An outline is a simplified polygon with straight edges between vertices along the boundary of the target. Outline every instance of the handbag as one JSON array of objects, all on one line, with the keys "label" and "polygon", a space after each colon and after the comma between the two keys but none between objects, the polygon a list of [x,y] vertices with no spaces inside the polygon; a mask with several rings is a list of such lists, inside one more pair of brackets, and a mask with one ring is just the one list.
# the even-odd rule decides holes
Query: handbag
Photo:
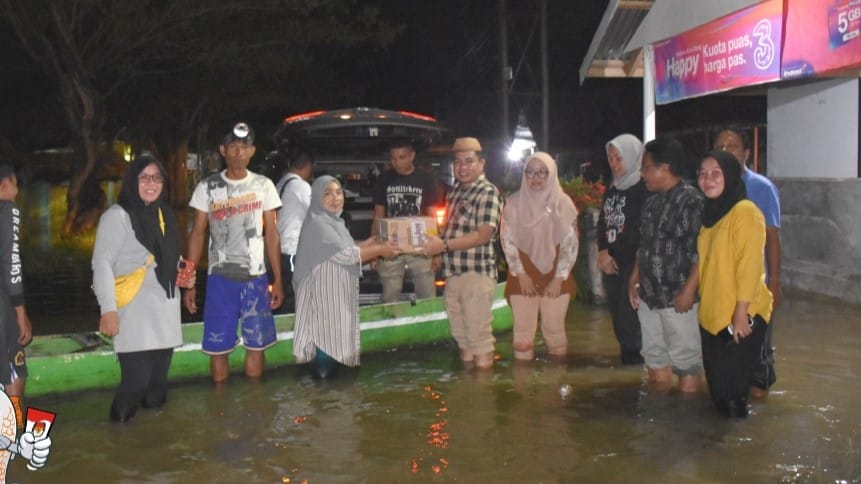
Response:
[{"label": "handbag", "polygon": [[130,273],[125,275],[115,277],[115,291],[117,307],[121,308],[129,304],[139,291],[142,285],[146,275],[147,268],[154,262],[154,257],[151,253],[143,266],[139,267]]}]

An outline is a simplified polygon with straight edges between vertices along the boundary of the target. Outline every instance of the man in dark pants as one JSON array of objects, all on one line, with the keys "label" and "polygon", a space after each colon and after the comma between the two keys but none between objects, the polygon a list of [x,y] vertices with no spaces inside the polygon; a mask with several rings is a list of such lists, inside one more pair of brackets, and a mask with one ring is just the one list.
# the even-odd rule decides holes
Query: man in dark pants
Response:
[{"label": "man in dark pants", "polygon": [[310,204],[311,188],[308,182],[312,176],[313,168],[313,157],[311,153],[306,151],[300,151],[290,156],[287,172],[276,185],[282,204],[277,214],[277,225],[280,237],[281,253],[281,271],[284,296],[284,302],[276,313],[283,314],[295,312],[295,301],[292,283],[292,277],[295,263],[294,258],[302,225]]},{"label": "man in dark pants", "polygon": [[20,210],[15,203],[18,192],[17,178],[12,166],[8,164],[0,164],[0,250],[0,269],[3,273],[3,281],[0,285],[0,338],[0,381],[5,387],[5,392],[13,402],[20,404],[19,399],[23,398],[27,373],[24,347],[32,340],[32,326],[25,307],[20,249],[21,222],[23,218]]}]

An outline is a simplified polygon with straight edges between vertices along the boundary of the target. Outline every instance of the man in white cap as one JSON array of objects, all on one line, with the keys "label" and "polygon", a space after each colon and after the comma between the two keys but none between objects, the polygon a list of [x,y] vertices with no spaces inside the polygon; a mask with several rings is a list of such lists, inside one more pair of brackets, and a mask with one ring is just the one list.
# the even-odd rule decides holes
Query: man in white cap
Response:
[{"label": "man in white cap", "polygon": [[495,339],[492,334],[492,306],[497,280],[496,256],[493,243],[499,226],[502,202],[499,191],[484,175],[485,161],[480,143],[475,137],[457,138],[453,146],[456,184],[447,196],[446,209],[447,220],[441,237],[431,237],[425,248],[428,254],[435,255],[441,253],[446,277],[445,302],[452,335],[458,344],[462,361],[466,364],[486,369],[493,367]]},{"label": "man in white cap", "polygon": [[[276,212],[282,203],[270,178],[249,171],[247,167],[255,152],[253,131],[246,123],[238,123],[224,138],[218,149],[226,162],[226,170],[209,176],[198,184],[189,204],[194,210],[193,226],[187,244],[185,270],[193,269],[201,258],[207,225],[210,229],[207,284],[204,311],[204,333],[201,350],[211,356],[211,377],[216,384],[225,381],[229,375],[229,355],[240,343],[246,348],[245,373],[248,377],[262,377],[264,362],[264,350],[277,342],[272,309],[280,306],[283,300],[279,234],[276,224]],[[193,287],[185,292],[182,300],[190,313],[197,313],[196,292]],[[274,277],[270,292],[264,257],[268,260]],[[241,322],[242,339],[236,334]]]}]

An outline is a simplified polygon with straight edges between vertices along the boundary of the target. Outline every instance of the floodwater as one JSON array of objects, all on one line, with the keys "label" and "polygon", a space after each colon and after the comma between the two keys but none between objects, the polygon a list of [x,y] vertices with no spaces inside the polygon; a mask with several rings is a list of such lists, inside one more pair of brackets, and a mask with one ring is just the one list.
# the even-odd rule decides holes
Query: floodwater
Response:
[{"label": "floodwater", "polygon": [[[767,401],[754,401],[749,419],[727,420],[715,413],[705,393],[689,398],[648,389],[642,368],[617,367],[614,342],[606,307],[573,304],[568,317],[571,358],[561,365],[540,359],[522,366],[511,361],[510,333],[499,336],[497,366],[489,373],[462,369],[450,344],[364,356],[360,369],[342,374],[337,381],[316,382],[300,366],[271,371],[258,383],[236,375],[223,388],[201,381],[174,386],[163,411],[141,411],[130,424],[111,424],[107,420],[111,391],[94,391],[75,396],[34,398],[29,404],[58,413],[51,435],[53,444],[46,468],[34,472],[26,470],[21,458],[12,463],[10,482],[210,483],[497,482],[561,483],[578,482],[800,482],[860,482],[861,476],[861,387],[858,376],[861,360],[858,308],[811,300],[787,299],[776,316],[777,382]],[[560,396],[562,385],[571,385],[570,396]]]}]

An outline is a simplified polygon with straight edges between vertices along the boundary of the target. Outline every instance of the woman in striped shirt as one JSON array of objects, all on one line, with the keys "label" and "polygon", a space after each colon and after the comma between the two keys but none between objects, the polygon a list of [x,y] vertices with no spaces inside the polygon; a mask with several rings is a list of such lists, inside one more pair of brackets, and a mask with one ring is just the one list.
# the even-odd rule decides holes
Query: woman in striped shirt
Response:
[{"label": "woman in striped shirt", "polygon": [[340,216],[344,205],[343,187],[332,176],[321,176],[312,185],[311,204],[301,230],[297,249],[293,283],[296,296],[296,307],[293,352],[298,363],[313,362],[313,374],[315,378],[327,378],[334,375],[339,364],[351,367],[358,366],[360,353],[358,299],[362,263],[378,257],[393,257],[398,254],[393,245],[379,242],[374,238],[359,242],[354,241]]}]

